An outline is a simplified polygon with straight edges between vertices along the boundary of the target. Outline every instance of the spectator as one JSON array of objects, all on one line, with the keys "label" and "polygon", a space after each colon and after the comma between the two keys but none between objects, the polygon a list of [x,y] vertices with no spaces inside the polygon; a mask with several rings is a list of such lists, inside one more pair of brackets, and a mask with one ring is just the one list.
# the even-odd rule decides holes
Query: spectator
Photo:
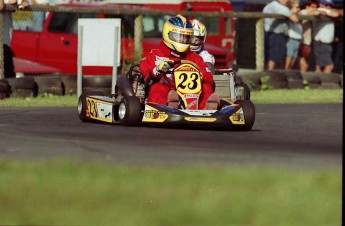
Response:
[{"label": "spectator", "polygon": [[[333,71],[334,65],[332,58],[332,44],[334,40],[335,30],[334,22],[327,20],[317,20],[313,22],[313,26],[314,36],[313,34],[314,42],[314,50],[316,65],[315,71],[318,72],[330,73]],[[320,0],[318,9],[321,15],[327,16],[331,18],[336,18],[340,16],[339,12],[333,8],[334,4],[332,0]]]},{"label": "spectator", "polygon": [[[281,64],[284,59],[286,54],[286,50],[287,36],[286,36],[288,28],[286,20],[280,20],[273,18],[264,18],[265,34],[265,59],[267,62],[267,66],[268,70],[274,69],[278,63]],[[289,0],[274,0],[266,5],[263,10],[263,13],[281,14],[286,17],[290,20],[294,22],[298,22],[298,18],[296,14],[291,11],[288,6]]]},{"label": "spectator", "polygon": [[[307,20],[304,20],[301,22],[303,31],[302,42],[300,47],[299,56],[299,64],[300,70],[301,72],[305,72],[307,71],[309,67],[308,60],[307,60],[310,55],[311,51],[312,35],[311,21]],[[299,15],[308,15],[317,16],[319,15],[319,11],[317,10],[318,6],[318,1],[316,0],[307,0],[305,7],[305,9],[302,9],[299,13]]]},{"label": "spectator", "polygon": [[[335,24],[335,37],[333,45],[334,49],[333,53],[334,63],[334,67],[333,72],[338,73],[343,73],[343,49],[343,22],[341,21],[337,21]],[[343,9],[337,9],[341,17],[343,17]]]},{"label": "spectator", "polygon": [[[8,11],[4,11],[6,12],[3,12],[3,41],[4,63],[4,74],[5,78],[15,77],[13,58],[14,56],[13,52],[10,47],[11,38],[12,34],[12,12]],[[4,6],[4,4],[11,4],[16,5],[20,8],[24,8],[24,7],[28,6],[28,4],[26,0],[16,1],[18,0],[0,0],[0,10],[3,10]]]},{"label": "spectator", "polygon": [[[285,63],[285,69],[292,69],[293,66],[298,56],[299,48],[301,43],[302,35],[302,25],[298,22],[288,21],[288,40],[286,46],[286,50],[287,50],[286,54]],[[291,8],[291,12],[296,15],[300,10],[300,2],[297,0],[291,0],[290,4]]]}]

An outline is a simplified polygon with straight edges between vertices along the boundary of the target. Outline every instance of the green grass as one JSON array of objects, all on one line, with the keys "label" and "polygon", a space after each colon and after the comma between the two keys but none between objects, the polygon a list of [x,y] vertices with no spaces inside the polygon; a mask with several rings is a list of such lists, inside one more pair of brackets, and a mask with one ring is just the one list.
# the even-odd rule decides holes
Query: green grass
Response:
[{"label": "green grass", "polygon": [[77,106],[78,102],[78,100],[77,96],[73,95],[57,96],[51,95],[48,95],[44,96],[40,96],[33,98],[29,98],[13,97],[0,100],[0,107],[27,107],[46,106]]},{"label": "green grass", "polygon": [[323,89],[287,90],[276,90],[254,91],[251,92],[251,98],[254,103],[283,103],[281,104],[289,103],[302,104],[325,103],[343,103],[343,89],[329,90]]},{"label": "green grass", "polygon": [[233,168],[229,167],[207,168],[199,166],[191,167],[132,167],[101,165],[82,162],[66,162],[59,161],[45,162],[0,161],[0,225],[7,225],[166,225],[230,225],[261,226],[265,225],[286,226],[311,226],[316,225],[320,226],[341,225],[342,185],[341,170],[317,171],[319,170],[303,171],[277,168],[273,170],[268,168]]},{"label": "green grass", "polygon": [[[317,103],[343,103],[343,90],[341,89],[332,90],[316,89],[311,89],[309,90],[276,90],[254,91],[251,92],[251,99],[255,104],[268,103],[297,103],[301,104],[306,103],[306,104]],[[77,106],[77,96],[73,95],[59,96],[48,95],[44,96],[40,96],[35,98],[22,98],[14,97],[0,100],[0,106],[7,107],[17,107],[40,106]]]}]

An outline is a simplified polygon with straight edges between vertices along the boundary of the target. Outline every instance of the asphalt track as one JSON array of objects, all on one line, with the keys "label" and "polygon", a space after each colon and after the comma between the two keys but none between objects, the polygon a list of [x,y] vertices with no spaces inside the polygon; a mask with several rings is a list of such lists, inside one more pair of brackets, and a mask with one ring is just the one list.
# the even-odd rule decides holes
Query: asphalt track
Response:
[{"label": "asphalt track", "polygon": [[301,105],[260,104],[256,106],[256,120],[252,131],[245,132],[209,129],[174,129],[146,127],[123,127],[119,125],[110,125],[94,123],[82,123],[77,116],[77,107],[44,107],[16,108],[4,107],[0,108],[0,160],[13,159],[37,160],[60,159],[68,159],[105,162],[110,164],[141,165],[215,165],[226,166],[251,165],[292,167],[313,169],[318,168],[333,168],[342,169],[342,147],[343,129],[342,125],[343,115],[342,104],[322,105],[311,104]]}]

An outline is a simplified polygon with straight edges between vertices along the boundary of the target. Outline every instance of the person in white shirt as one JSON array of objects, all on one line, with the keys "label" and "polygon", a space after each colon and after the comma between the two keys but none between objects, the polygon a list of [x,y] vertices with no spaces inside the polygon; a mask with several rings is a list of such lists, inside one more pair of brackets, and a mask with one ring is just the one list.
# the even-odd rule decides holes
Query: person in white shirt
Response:
[{"label": "person in white shirt", "polygon": [[[313,29],[314,35],[313,33],[314,46],[313,44],[316,63],[315,71],[318,72],[331,73],[334,67],[334,64],[332,58],[332,44],[334,40],[335,28],[333,21],[319,20],[315,20],[313,23]],[[324,15],[332,18],[336,18],[340,16],[339,12],[333,8],[334,4],[332,0],[319,0],[319,6],[318,10],[320,13],[320,15]]]},{"label": "person in white shirt", "polygon": [[204,49],[205,40],[206,40],[207,31],[205,25],[200,21],[196,19],[194,19],[190,21],[192,24],[194,32],[194,36],[190,47],[190,50],[196,53],[202,57],[204,61],[207,65],[210,71],[211,71],[213,75],[215,70],[214,67],[215,60],[214,56]]},{"label": "person in white shirt", "polygon": [[[280,20],[273,18],[264,18],[265,38],[265,61],[267,61],[267,69],[272,70],[276,68],[276,64],[281,64],[285,58],[286,54],[287,33],[288,27],[286,20]],[[274,0],[266,5],[263,10],[263,13],[276,14],[280,14],[286,17],[290,20],[294,22],[298,22],[299,20],[296,14],[291,11],[288,6],[289,0]]]},{"label": "person in white shirt", "polygon": [[[302,27],[301,23],[298,22],[288,21],[288,38],[289,36],[286,46],[287,53],[286,51],[285,65],[285,69],[292,69],[298,56],[299,48],[301,43],[302,37]],[[291,0],[291,9],[292,13],[296,14],[299,12],[300,8],[300,2],[297,0]]]}]

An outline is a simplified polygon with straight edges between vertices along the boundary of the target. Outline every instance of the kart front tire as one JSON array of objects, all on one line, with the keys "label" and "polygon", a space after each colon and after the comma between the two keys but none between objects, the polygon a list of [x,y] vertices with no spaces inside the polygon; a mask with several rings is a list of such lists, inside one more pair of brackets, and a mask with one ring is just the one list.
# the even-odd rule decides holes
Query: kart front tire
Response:
[{"label": "kart front tire", "polygon": [[255,107],[251,100],[238,100],[234,103],[240,104],[243,110],[244,117],[245,121],[245,124],[243,125],[236,125],[235,128],[236,130],[247,131],[251,130],[254,124],[255,120]]},{"label": "kart front tire", "polygon": [[118,116],[120,124],[120,125],[125,126],[136,126],[140,123],[142,119],[142,115],[141,110],[142,110],[142,106],[139,99],[137,97],[133,96],[124,96],[119,105],[117,109],[118,109]]},{"label": "kart front tire", "polygon": [[79,118],[82,122],[86,122],[89,120],[86,117],[86,96],[88,96],[84,93],[82,93],[79,98],[78,101],[78,114]]}]

